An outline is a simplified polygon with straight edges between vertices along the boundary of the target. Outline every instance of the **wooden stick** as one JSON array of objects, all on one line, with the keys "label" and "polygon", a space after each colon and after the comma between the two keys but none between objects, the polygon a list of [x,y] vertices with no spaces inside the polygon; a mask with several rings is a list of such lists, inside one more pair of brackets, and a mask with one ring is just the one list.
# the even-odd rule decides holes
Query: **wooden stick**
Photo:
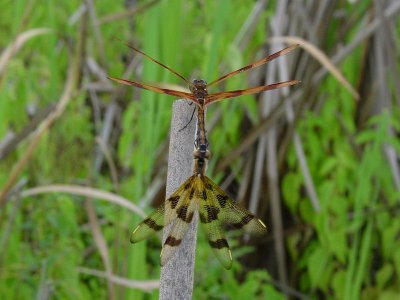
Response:
[{"label": "wooden stick", "polygon": [[[174,102],[173,107],[173,113],[171,127],[168,166],[167,184],[166,193],[167,197],[175,191],[188,177],[192,175],[192,167],[195,131],[196,123],[194,119],[190,121],[195,106],[184,100],[179,100]],[[196,213],[192,223],[181,244],[174,255],[166,265],[161,268],[159,300],[179,299],[192,299],[193,281],[195,254],[198,217]],[[164,228],[163,241],[167,238],[170,226]]]}]

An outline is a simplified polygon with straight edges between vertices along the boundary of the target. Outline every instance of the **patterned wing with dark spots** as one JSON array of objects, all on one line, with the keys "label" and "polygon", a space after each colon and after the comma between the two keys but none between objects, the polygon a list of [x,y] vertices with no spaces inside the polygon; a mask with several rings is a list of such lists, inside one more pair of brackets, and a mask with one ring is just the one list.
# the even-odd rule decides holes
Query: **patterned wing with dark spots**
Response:
[{"label": "patterned wing with dark spots", "polygon": [[143,83],[139,83],[137,82],[119,78],[109,77],[108,78],[110,79],[121,84],[128,85],[136,86],[137,87],[155,92],[162,94],[165,94],[181,98],[187,99],[193,102],[197,105],[199,105],[198,101],[196,99],[193,94],[175,90],[167,89],[155,86],[148,85]]},{"label": "patterned wing with dark spots", "polygon": [[165,240],[160,257],[160,263],[163,267],[169,260],[175,252],[175,251],[181,243],[186,233],[193,218],[197,205],[195,198],[195,184],[196,176],[191,176],[181,187],[183,190],[181,194],[182,196],[180,200],[176,204],[172,203],[171,205],[175,205],[175,214],[176,216],[171,229],[166,240]]},{"label": "patterned wing with dark spots", "polygon": [[136,243],[143,240],[148,238],[152,233],[159,231],[164,227],[164,205],[162,205],[148,216],[140,223],[137,226],[133,231],[130,238],[131,243]]},{"label": "patterned wing with dark spots", "polygon": [[210,179],[205,176],[196,177],[196,183],[198,191],[197,195],[199,210],[200,220],[205,231],[209,243],[215,254],[218,259],[226,269],[230,269],[232,264],[232,257],[227,240],[224,236],[221,226],[220,216],[224,214],[223,209],[217,202],[216,196],[213,191],[214,191],[213,185],[215,185]]},{"label": "patterned wing with dark spots", "polygon": [[169,224],[178,217],[177,211],[178,209],[187,198],[190,198],[191,188],[194,176],[192,175],[182,184],[180,186],[173,194],[166,199],[165,208],[166,206],[165,217],[165,224],[167,225]]},{"label": "patterned wing with dark spots", "polygon": [[233,228],[242,230],[253,235],[258,236],[268,233],[265,224],[259,219],[252,214],[247,210],[235,204],[235,203],[218,185],[213,182],[209,178],[205,176],[206,183],[209,187],[210,192],[214,195],[213,199],[216,199],[214,206],[220,209],[219,220],[222,224],[230,224]]},{"label": "patterned wing with dark spots", "polygon": [[188,185],[192,180],[190,176],[169,198],[166,199],[166,203],[164,203],[158,208],[154,211],[135,228],[131,235],[130,239],[131,243],[136,243],[143,240],[148,238],[152,234],[156,232],[161,230],[164,226],[169,224],[178,217],[177,208],[181,206],[181,203],[189,196],[190,190],[188,189]]},{"label": "patterned wing with dark spots", "polygon": [[147,238],[150,234],[160,230],[166,225],[173,223],[172,229],[164,243],[160,257],[162,266],[166,264],[182,241],[197,209],[199,211],[200,219],[210,245],[218,259],[226,269],[230,269],[232,264],[232,257],[227,240],[224,236],[222,229],[222,225],[229,224],[235,228],[243,230],[252,234],[256,234],[261,235],[266,233],[266,227],[262,221],[257,218],[245,209],[237,206],[221,188],[204,175],[193,175],[186,180],[166,201],[166,203],[156,210],[137,226],[133,232],[131,238],[131,242],[135,243]]},{"label": "patterned wing with dark spots", "polygon": [[288,86],[294,85],[299,83],[299,81],[295,80],[291,80],[289,81],[274,83],[269,85],[259,86],[251,88],[239,90],[220,92],[208,95],[205,102],[205,105],[209,105],[209,104],[229,98],[236,97],[258,93],[264,91],[276,89]]}]

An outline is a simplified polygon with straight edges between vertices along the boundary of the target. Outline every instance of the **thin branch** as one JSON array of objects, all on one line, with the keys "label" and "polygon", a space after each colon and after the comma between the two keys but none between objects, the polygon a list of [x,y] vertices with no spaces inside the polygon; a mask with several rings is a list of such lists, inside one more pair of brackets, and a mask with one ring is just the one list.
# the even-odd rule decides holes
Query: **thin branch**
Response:
[{"label": "thin branch", "polygon": [[141,209],[128,200],[118,195],[108,192],[89,187],[78,186],[68,185],[54,185],[42,186],[26,190],[20,193],[22,198],[44,193],[65,193],[88,197],[94,198],[110,202],[125,208],[137,214],[142,217],[145,217],[146,215]]},{"label": "thin branch", "polygon": [[101,271],[84,267],[78,267],[77,269],[79,273],[91,275],[101,278],[106,278],[118,285],[133,289],[139,289],[144,291],[149,292],[158,288],[159,286],[159,281],[157,280],[134,280],[121,277],[115,275],[111,275]]},{"label": "thin branch", "polygon": [[52,33],[52,30],[47,28],[34,28],[36,29],[31,29],[18,35],[13,43],[3,50],[3,51],[0,57],[0,82],[1,84],[2,75],[5,71],[9,62],[12,58],[25,43],[30,39],[34,37],[39,35]]},{"label": "thin branch", "polygon": [[[339,48],[338,52],[330,59],[334,64],[337,64],[343,59],[361,43],[369,37],[374,34],[379,27],[381,23],[381,18],[377,17],[369,24],[362,29],[351,41],[351,42],[343,47]],[[384,10],[384,16],[389,19],[393,17],[399,13],[400,9],[400,1],[393,1],[391,5]],[[320,68],[313,77],[313,83],[319,82],[326,74],[327,70],[324,68]]]},{"label": "thin branch", "polygon": [[85,3],[87,7],[92,23],[93,28],[95,37],[96,39],[97,46],[96,48],[98,49],[99,53],[100,60],[104,68],[107,64],[107,62],[105,53],[105,49],[103,40],[102,35],[100,30],[99,21],[97,17],[94,5],[93,0],[85,0]]},{"label": "thin branch", "polygon": [[356,100],[360,100],[360,96],[358,93],[347,80],[340,70],[336,66],[324,52],[311,43],[301,38],[293,36],[275,36],[270,38],[269,42],[279,43],[284,42],[291,44],[298,44],[322,65],[326,70],[330,72],[332,76],[340,82],[352,95]]},{"label": "thin branch", "polygon": [[103,234],[102,233],[101,229],[96,213],[94,204],[92,199],[87,199],[85,202],[85,206],[89,221],[89,223],[96,245],[98,249],[106,271],[107,278],[108,299],[112,300],[115,299],[115,290],[111,279],[112,273],[112,265],[109,257],[109,253],[107,244]]},{"label": "thin branch", "polygon": [[32,142],[29,145],[27,149],[23,154],[12,170],[3,188],[0,192],[0,207],[5,204],[6,197],[8,193],[13,186],[17,179],[19,175],[29,161],[35,149],[38,145],[41,140],[42,136],[47,132],[56,120],[61,116],[64,111],[66,106],[70,100],[74,87],[76,80],[78,76],[75,65],[71,64],[68,72],[68,76],[64,91],[57,105],[55,110],[42,122],[34,135]]}]

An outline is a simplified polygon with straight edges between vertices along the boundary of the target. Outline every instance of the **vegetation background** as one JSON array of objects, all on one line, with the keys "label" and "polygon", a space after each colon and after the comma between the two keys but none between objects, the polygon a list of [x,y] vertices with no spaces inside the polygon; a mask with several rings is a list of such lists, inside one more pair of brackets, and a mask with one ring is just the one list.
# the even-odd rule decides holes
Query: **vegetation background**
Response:
[{"label": "vegetation background", "polygon": [[400,299],[400,193],[399,139],[400,123],[399,22],[400,2],[387,0],[317,1],[237,1],[221,0],[71,1],[0,0],[0,299],[154,299],[158,298],[159,258],[160,244],[158,238],[132,246],[129,242],[129,233],[143,216],[164,199],[171,109],[173,98],[115,84],[107,79],[107,75],[160,84],[183,84],[172,74],[133,52],[115,37],[127,41],[189,78],[200,77],[209,81],[293,43],[300,43],[300,48],[272,63],[226,81],[220,90],[231,90],[291,79],[303,81],[295,87],[221,102],[208,108],[209,139],[213,156],[207,173],[236,199],[266,222],[271,231],[264,239],[247,241],[229,234],[235,260],[232,271],[224,270],[213,255],[200,230],[197,250],[194,299]]}]

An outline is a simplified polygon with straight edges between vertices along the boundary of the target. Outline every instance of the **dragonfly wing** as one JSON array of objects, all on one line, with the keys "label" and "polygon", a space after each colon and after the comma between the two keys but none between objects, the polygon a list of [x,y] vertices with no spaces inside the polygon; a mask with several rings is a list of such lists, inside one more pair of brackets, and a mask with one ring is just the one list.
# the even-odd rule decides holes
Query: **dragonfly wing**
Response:
[{"label": "dragonfly wing", "polygon": [[181,98],[187,99],[193,102],[198,105],[198,101],[195,98],[193,94],[180,91],[163,88],[146,84],[128,80],[124,79],[117,78],[111,77],[107,77],[110,79],[121,84],[135,86],[144,89],[148,90],[162,94],[165,94],[175,96]]},{"label": "dragonfly wing", "polygon": [[261,59],[253,63],[236,70],[229,73],[207,84],[207,87],[209,87],[235,75],[245,71],[262,65],[268,62],[277,58],[278,57],[286,54],[294,49],[300,45],[295,44],[276,52]]},{"label": "dragonfly wing", "polygon": [[262,221],[256,217],[246,209],[238,206],[220,187],[207,178],[212,187],[212,191],[219,207],[220,207],[222,212],[220,216],[220,220],[222,224],[228,224],[232,226],[236,229],[242,230],[255,236],[259,236],[263,235],[267,233],[266,225]]},{"label": "dragonfly wing", "polygon": [[193,183],[193,177],[195,176],[191,176],[183,183],[179,186],[179,188],[168,197],[165,204],[164,204],[166,208],[165,215],[165,224],[168,225],[178,217],[178,213],[177,209],[182,206],[182,205],[186,198],[190,197],[191,189],[191,187]]},{"label": "dragonfly wing", "polygon": [[162,205],[152,213],[137,226],[132,233],[130,239],[131,243],[136,243],[143,240],[148,238],[151,234],[161,230],[164,226],[164,205]]},{"label": "dragonfly wing", "polygon": [[161,206],[154,211],[135,228],[131,235],[130,239],[131,243],[136,243],[143,240],[148,238],[151,234],[161,230],[164,226],[170,224],[177,216],[176,208],[179,207],[183,200],[187,195],[189,193],[188,189],[188,185],[190,182],[190,178],[184,182]]},{"label": "dragonfly wing", "polygon": [[146,54],[140,50],[125,42],[121,40],[119,41],[121,41],[127,46],[133,50],[134,51],[140,54],[154,62],[168,70],[177,76],[182,79],[188,84],[190,85],[192,83],[187,80],[187,79],[171,68],[162,63]]},{"label": "dragonfly wing", "polygon": [[227,241],[223,233],[221,226],[221,221],[220,216],[224,214],[223,209],[218,203],[214,191],[215,184],[206,176],[201,176],[198,185],[199,208],[200,220],[205,231],[209,243],[215,254],[218,259],[226,269],[230,269],[232,264],[232,255]]},{"label": "dragonfly wing", "polygon": [[[186,233],[193,218],[195,211],[196,207],[196,203],[194,199],[195,192],[194,181],[195,177],[191,176],[186,182],[182,184],[180,188],[168,199],[172,199],[167,203],[174,207],[174,218],[175,220],[167,238],[164,243],[160,257],[160,263],[163,267],[169,260],[175,252],[177,248],[181,243]],[[175,197],[179,197],[178,202],[177,201]]]},{"label": "dragonfly wing", "polygon": [[208,95],[205,102],[205,105],[209,105],[209,104],[229,98],[242,96],[243,95],[248,95],[258,93],[264,91],[276,89],[284,87],[293,85],[299,83],[299,81],[295,80],[290,80],[292,81],[288,81],[271,84],[269,85],[259,86],[251,88],[240,90],[229,91],[216,93]]}]

